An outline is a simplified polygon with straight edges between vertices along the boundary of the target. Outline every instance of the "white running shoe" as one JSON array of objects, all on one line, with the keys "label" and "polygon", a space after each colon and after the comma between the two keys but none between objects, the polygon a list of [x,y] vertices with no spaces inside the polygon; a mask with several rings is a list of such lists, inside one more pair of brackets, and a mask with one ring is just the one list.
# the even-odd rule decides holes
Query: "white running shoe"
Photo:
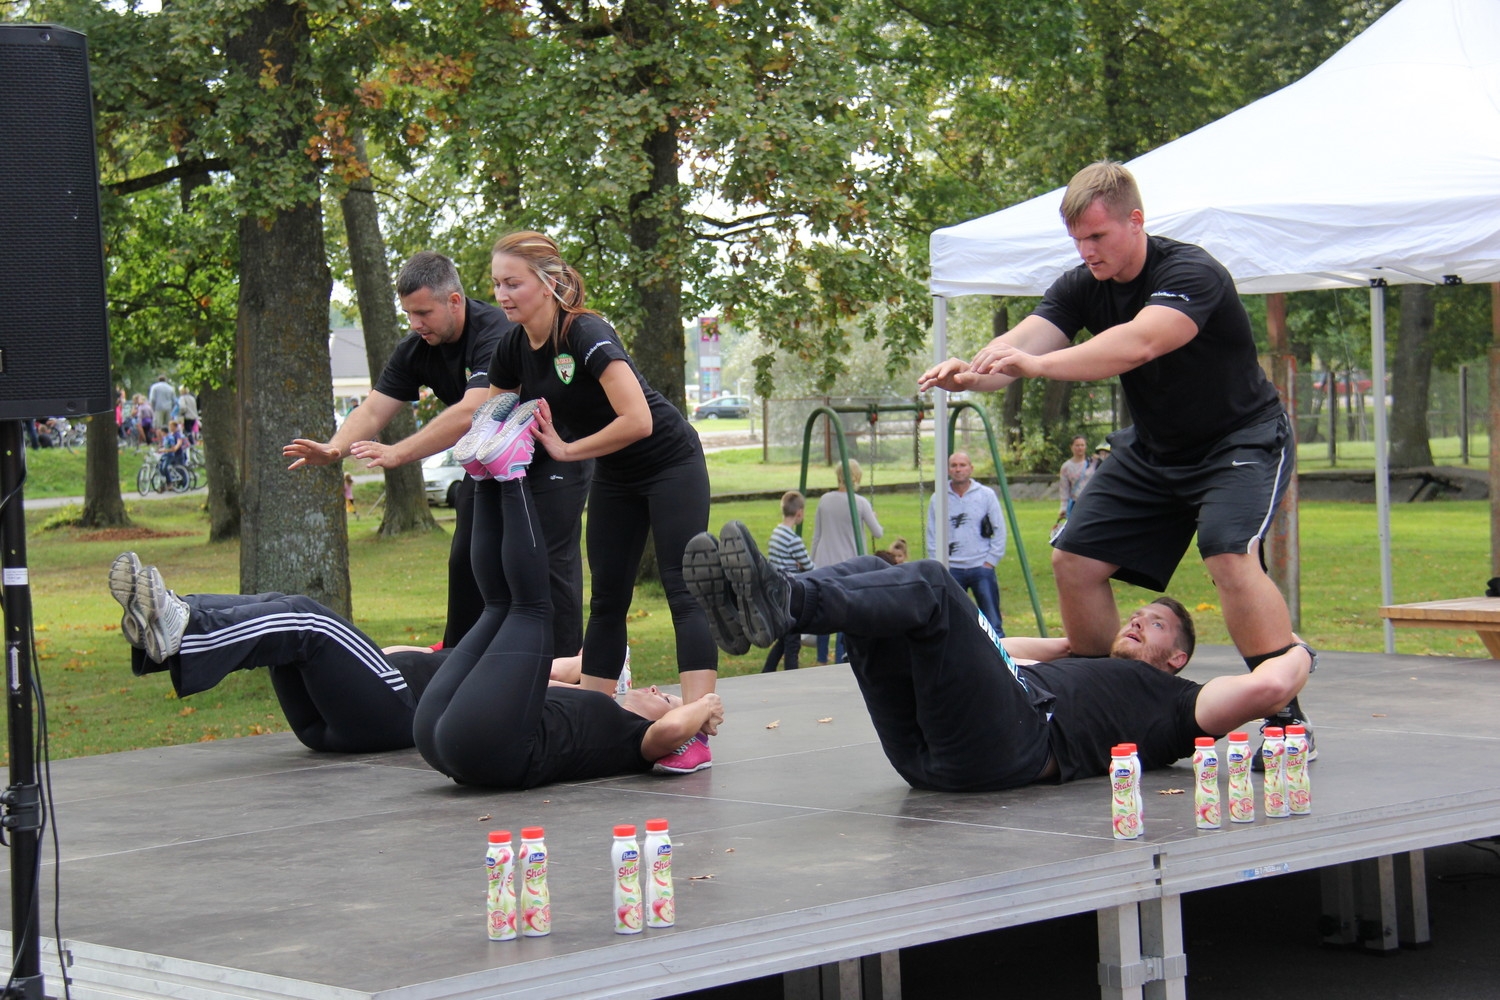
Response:
[{"label": "white running shoe", "polygon": [[111,594],[124,610],[121,622],[121,633],[131,645],[138,648],[144,648],[145,619],[135,606],[136,580],[141,571],[141,564],[135,552],[123,552],[115,558],[110,567],[108,579]]},{"label": "white running shoe", "polygon": [[473,415],[471,429],[453,447],[454,460],[476,479],[489,478],[489,473],[475,457],[480,448],[498,431],[519,401],[517,393],[503,392],[488,399],[478,407]]},{"label": "white running shoe", "polygon": [[190,612],[188,605],[165,587],[162,577],[155,566],[147,567],[138,577],[134,598],[136,613],[144,619],[143,647],[148,657],[160,663],[178,652],[188,623]]},{"label": "white running shoe", "polygon": [[480,447],[475,457],[495,480],[505,481],[524,477],[533,456],[535,444],[534,432],[539,400],[529,400],[516,405],[502,427]]}]

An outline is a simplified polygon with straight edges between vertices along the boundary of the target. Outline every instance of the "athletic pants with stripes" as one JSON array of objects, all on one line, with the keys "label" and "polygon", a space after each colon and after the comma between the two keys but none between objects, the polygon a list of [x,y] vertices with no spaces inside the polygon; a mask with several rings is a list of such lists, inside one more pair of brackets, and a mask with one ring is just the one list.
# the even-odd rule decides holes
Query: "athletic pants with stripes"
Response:
[{"label": "athletic pants with stripes", "polygon": [[184,597],[191,613],[179,653],[166,662],[179,697],[210,689],[233,671],[268,666],[273,687],[287,720],[298,739],[312,750],[336,752],[373,752],[413,746],[412,725],[416,701],[402,674],[367,636],[334,612],[305,596],[268,593],[256,595],[195,594]]}]

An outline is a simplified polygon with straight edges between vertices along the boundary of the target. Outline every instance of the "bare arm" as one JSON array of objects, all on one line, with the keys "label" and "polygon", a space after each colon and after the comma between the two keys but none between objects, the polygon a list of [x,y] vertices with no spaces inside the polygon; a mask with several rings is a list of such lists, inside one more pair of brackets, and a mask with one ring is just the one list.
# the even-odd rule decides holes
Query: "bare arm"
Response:
[{"label": "bare arm", "polygon": [[627,362],[617,359],[608,365],[599,380],[616,414],[615,418],[598,431],[572,442],[563,441],[553,425],[549,407],[542,407],[537,420],[537,437],[552,457],[560,461],[578,461],[614,453],[637,441],[650,436],[654,427],[650,408],[639,383]]},{"label": "bare arm", "polygon": [[392,468],[436,454],[456,444],[470,428],[474,411],[493,394],[491,387],[483,386],[467,390],[460,400],[448,406],[411,436],[389,445],[383,444],[371,436],[353,441],[349,451],[355,458],[365,461],[368,468]]},{"label": "bare arm", "polygon": [[347,415],[342,425],[327,444],[311,439],[297,439],[283,448],[283,457],[293,459],[289,469],[296,469],[305,465],[328,465],[339,461],[348,454],[353,442],[378,435],[405,403],[373,389],[363,402]]},{"label": "bare arm", "polygon": [[953,357],[928,370],[918,380],[918,391],[925,391],[934,387],[957,391],[972,389],[980,391],[994,391],[1009,385],[1015,378],[1014,374],[989,371],[979,366],[982,360],[987,361],[989,354],[1001,345],[1032,355],[1046,354],[1068,348],[1070,341],[1054,324],[1038,316],[1031,314],[1006,333],[994,339],[968,363]]},{"label": "bare arm", "polygon": [[1065,637],[1052,638],[1004,636],[1001,640],[1003,647],[1014,659],[1039,662],[1046,662],[1071,656],[1072,652],[1069,642]]},{"label": "bare arm", "polygon": [[696,700],[673,709],[651,725],[642,741],[641,756],[648,760],[656,760],[673,752],[700,732],[713,736],[724,719],[722,702],[717,694],[708,693]]},{"label": "bare arm", "polygon": [[1276,657],[1263,662],[1248,674],[1216,677],[1208,681],[1199,692],[1195,705],[1195,718],[1200,728],[1206,733],[1222,735],[1247,722],[1267,717],[1284,708],[1300,691],[1308,679],[1313,659],[1306,649],[1299,645]]},{"label": "bare arm", "polygon": [[1167,306],[1147,306],[1133,319],[1105,330],[1083,343],[1042,353],[1034,352],[1000,338],[977,354],[970,368],[975,372],[1065,381],[1083,381],[1103,379],[1129,371],[1188,343],[1198,332],[1197,324],[1186,314]]}]

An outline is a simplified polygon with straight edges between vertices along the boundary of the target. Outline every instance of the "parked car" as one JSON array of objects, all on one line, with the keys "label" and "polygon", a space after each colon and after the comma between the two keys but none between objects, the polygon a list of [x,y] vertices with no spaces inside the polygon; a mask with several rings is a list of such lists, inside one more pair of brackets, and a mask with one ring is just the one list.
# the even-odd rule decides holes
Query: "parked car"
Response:
[{"label": "parked car", "polygon": [[734,395],[720,395],[695,408],[692,415],[695,420],[724,418],[729,419],[743,419],[749,417],[750,403],[749,397]]},{"label": "parked car", "polygon": [[453,459],[452,450],[447,450],[422,460],[422,473],[426,498],[430,504],[445,504],[450,507],[456,506],[457,491],[466,471]]}]

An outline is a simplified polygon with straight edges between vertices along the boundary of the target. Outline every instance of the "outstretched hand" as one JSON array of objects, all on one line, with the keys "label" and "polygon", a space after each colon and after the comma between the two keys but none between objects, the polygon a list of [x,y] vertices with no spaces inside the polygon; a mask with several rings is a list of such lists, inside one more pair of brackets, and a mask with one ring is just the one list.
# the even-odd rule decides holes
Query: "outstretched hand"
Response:
[{"label": "outstretched hand", "polygon": [[918,378],[918,389],[925,392],[933,388],[939,388],[951,391],[961,391],[970,387],[972,379],[968,378],[969,364],[957,358],[950,358],[929,369]]},{"label": "outstretched hand", "polygon": [[1027,353],[1012,345],[997,339],[979,351],[970,364],[970,370],[976,374],[997,374],[1015,377],[1033,377],[1039,373],[1036,367],[1037,356]]},{"label": "outstretched hand", "polygon": [[309,439],[299,439],[283,447],[283,457],[294,459],[288,470],[295,470],[305,465],[316,466],[325,466],[339,461],[342,457],[340,451],[331,445]]}]

